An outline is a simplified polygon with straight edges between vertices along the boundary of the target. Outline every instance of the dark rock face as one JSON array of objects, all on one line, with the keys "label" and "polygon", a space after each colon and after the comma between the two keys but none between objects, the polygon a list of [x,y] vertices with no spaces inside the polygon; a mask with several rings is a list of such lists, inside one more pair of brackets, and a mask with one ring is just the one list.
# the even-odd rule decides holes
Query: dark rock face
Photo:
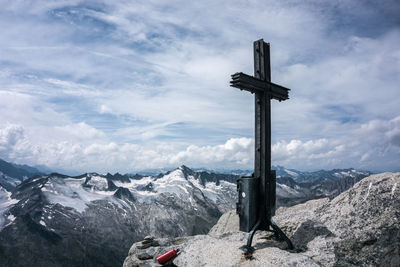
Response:
[{"label": "dark rock face", "polygon": [[2,187],[8,191],[12,191],[18,184],[27,179],[37,175],[41,175],[42,173],[38,170],[32,167],[30,167],[26,165],[20,165],[9,163],[5,161],[0,159],[0,187]]},{"label": "dark rock face", "polygon": [[[400,182],[400,173],[384,173],[370,176],[357,183],[351,188],[333,199],[325,198],[311,201],[291,207],[281,207],[274,218],[277,224],[288,234],[295,246],[295,250],[288,252],[286,243],[275,240],[270,232],[258,231],[255,236],[253,243],[255,250],[251,261],[245,259],[240,248],[247,242],[247,233],[238,231],[239,219],[233,211],[224,214],[207,235],[201,235],[177,238],[153,239],[160,245],[155,248],[141,248],[139,243],[133,244],[124,263],[123,267],[142,266],[159,266],[156,261],[156,257],[171,249],[180,249],[182,253],[173,260],[177,266],[400,266],[400,190],[398,186]],[[140,259],[137,255],[149,251],[154,255],[153,259]]]},{"label": "dark rock face", "polygon": [[7,176],[19,179],[20,181],[24,180],[33,176],[42,174],[40,171],[32,167],[30,167],[26,165],[20,165],[9,163],[5,161],[0,159],[0,171]]},{"label": "dark rock face", "polygon": [[[124,199],[125,198],[132,202],[136,200],[129,190],[129,189],[121,187],[117,188],[114,194],[114,196],[120,199]],[[111,189],[109,190],[114,190],[112,189]]]}]

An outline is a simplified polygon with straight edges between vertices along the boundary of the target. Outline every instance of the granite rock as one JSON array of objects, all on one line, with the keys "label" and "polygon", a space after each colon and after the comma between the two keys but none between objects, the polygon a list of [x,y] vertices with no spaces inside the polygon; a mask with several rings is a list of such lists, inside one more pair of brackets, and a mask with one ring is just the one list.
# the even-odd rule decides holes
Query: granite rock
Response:
[{"label": "granite rock", "polygon": [[[238,231],[239,218],[233,211],[225,213],[207,235],[202,235],[174,238],[154,239],[160,246],[156,247],[152,246],[146,249],[140,249],[141,242],[133,244],[124,263],[124,267],[141,266],[160,266],[156,261],[156,257],[171,249],[180,249],[181,253],[173,261],[176,266],[400,266],[400,173],[384,173],[370,176],[358,182],[350,189],[342,193],[332,200],[325,198],[311,201],[291,207],[282,207],[278,209],[274,220],[291,239],[295,246],[295,250],[287,250],[286,243],[275,240],[272,233],[258,230],[252,243],[255,249],[252,260],[246,260],[241,249],[246,242],[248,233]],[[138,258],[139,253],[146,253],[155,257],[143,261]]]}]

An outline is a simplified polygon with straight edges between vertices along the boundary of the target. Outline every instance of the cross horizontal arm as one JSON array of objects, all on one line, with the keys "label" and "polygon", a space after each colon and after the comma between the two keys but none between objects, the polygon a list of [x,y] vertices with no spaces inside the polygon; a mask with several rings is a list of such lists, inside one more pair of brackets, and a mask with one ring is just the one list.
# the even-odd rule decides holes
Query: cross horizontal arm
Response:
[{"label": "cross horizontal arm", "polygon": [[232,79],[230,83],[232,87],[238,88],[242,90],[250,91],[252,93],[258,92],[262,93],[266,92],[270,94],[272,98],[277,100],[282,101],[289,99],[288,95],[289,89],[271,82],[261,80],[256,78],[240,72],[235,74],[231,75]]}]

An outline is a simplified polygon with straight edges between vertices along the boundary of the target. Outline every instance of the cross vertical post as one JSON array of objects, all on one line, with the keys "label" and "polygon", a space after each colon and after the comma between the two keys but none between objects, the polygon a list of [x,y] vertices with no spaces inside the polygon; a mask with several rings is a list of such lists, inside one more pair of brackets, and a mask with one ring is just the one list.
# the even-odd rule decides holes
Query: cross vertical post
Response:
[{"label": "cross vertical post", "polygon": [[269,227],[281,239],[287,242],[289,249],[293,249],[293,245],[290,240],[273,221],[272,218],[275,212],[276,192],[276,175],[275,171],[271,170],[271,99],[275,99],[281,101],[287,100],[289,89],[273,83],[271,81],[270,52],[270,45],[261,39],[253,43],[254,55],[254,77],[241,73],[236,73],[232,75],[231,86],[248,91],[255,94],[255,145],[254,172],[252,177],[241,177],[237,182],[239,194],[239,201],[237,204],[237,212],[240,218],[240,230],[250,232],[246,248],[248,254],[250,254],[252,249],[251,245],[254,233],[258,230],[264,230],[271,231]]},{"label": "cross vertical post", "polygon": [[[255,178],[260,178],[259,202],[260,202],[259,216],[262,217],[269,216],[268,211],[266,207],[270,181],[271,159],[271,119],[270,96],[267,92],[262,91],[260,92],[255,92],[255,151],[254,174]],[[262,81],[270,82],[271,77],[270,60],[270,48],[269,43],[266,43],[262,40],[255,41],[253,45],[254,51],[254,77]],[[261,221],[260,227],[264,229],[268,227],[264,221]]]}]

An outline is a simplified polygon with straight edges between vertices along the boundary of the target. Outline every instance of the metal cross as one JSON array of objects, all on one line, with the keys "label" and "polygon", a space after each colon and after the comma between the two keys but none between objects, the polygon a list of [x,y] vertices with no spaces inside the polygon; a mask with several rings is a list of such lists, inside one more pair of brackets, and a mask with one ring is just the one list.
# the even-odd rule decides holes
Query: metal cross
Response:
[{"label": "metal cross", "polygon": [[279,228],[273,223],[272,218],[275,212],[275,205],[276,175],[275,171],[271,171],[271,107],[270,100],[275,99],[281,101],[287,100],[289,89],[271,82],[270,53],[270,45],[261,39],[254,42],[254,77],[241,73],[236,73],[232,75],[231,86],[248,91],[255,94],[255,150],[254,175],[251,177],[243,177],[238,180],[239,196],[238,211],[240,218],[240,231],[251,232],[247,248],[250,249],[253,235],[256,230],[269,230],[271,225],[273,229],[281,238],[289,240],[289,248],[293,247],[290,241]]}]

